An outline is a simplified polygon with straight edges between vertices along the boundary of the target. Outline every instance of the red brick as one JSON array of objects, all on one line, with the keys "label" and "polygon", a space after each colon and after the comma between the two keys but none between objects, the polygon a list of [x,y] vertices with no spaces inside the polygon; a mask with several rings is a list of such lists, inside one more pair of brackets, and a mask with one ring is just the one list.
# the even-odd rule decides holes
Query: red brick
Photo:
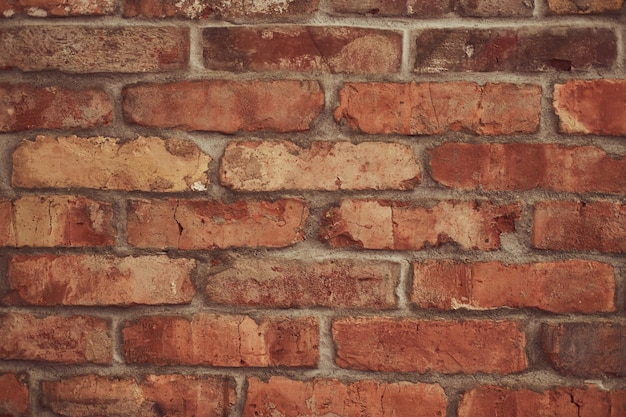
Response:
[{"label": "red brick", "polygon": [[394,290],[398,283],[400,272],[400,265],[392,262],[340,260],[319,262],[292,260],[276,258],[239,258],[225,265],[215,265],[209,273],[206,291],[209,301],[213,303],[249,306],[265,306],[279,308],[308,307],[318,306],[348,308],[395,308]]},{"label": "red brick", "polygon": [[112,120],[112,105],[110,99],[104,91],[92,89],[75,90],[56,87],[34,87],[23,84],[14,84],[0,83],[0,132],[11,132],[32,129],[60,129],[91,128],[110,124]]},{"label": "red brick", "polygon": [[115,239],[115,231],[111,225],[113,214],[112,204],[92,200],[79,196],[26,196],[13,201],[0,201],[0,246],[26,247],[47,247],[64,246],[68,247],[113,245]]},{"label": "red brick", "polygon": [[317,364],[318,356],[318,324],[314,318],[269,318],[258,322],[247,316],[198,314],[190,318],[157,316],[145,317],[134,322],[126,323],[123,330],[125,359],[129,363],[139,363],[161,365],[200,365],[230,367],[265,367],[276,366],[299,367],[311,367]]},{"label": "red brick", "polygon": [[7,276],[10,292],[4,299],[7,303],[45,306],[64,305],[92,305],[175,304],[191,302],[195,292],[190,276],[195,266],[195,261],[187,259],[171,259],[166,256],[117,257],[98,255],[19,255],[10,258]]},{"label": "red brick", "polygon": [[525,354],[526,338],[517,323],[508,321],[434,321],[382,318],[350,318],[336,320],[331,328],[337,351],[336,362],[340,367],[362,370],[393,372],[439,372],[448,374],[459,373],[511,373],[523,371],[528,366]]},{"label": "red brick", "polygon": [[282,141],[248,141],[229,143],[221,160],[220,179],[223,185],[241,191],[269,191],[294,189],[321,190],[331,190],[348,189],[356,190],[377,189],[413,189],[421,180],[420,167],[412,150],[409,146],[396,143],[370,142],[355,144],[348,142],[312,142],[309,148],[302,148],[290,142]]},{"label": "red brick", "polygon": [[610,69],[617,58],[617,41],[615,33],[608,29],[586,28],[563,28],[546,29],[534,28],[500,29],[430,29],[417,32],[415,72],[435,73],[450,71],[506,71],[529,72],[555,70],[564,71]]},{"label": "red brick", "polygon": [[390,416],[441,417],[446,416],[447,398],[441,386],[434,384],[411,383],[407,382],[386,383],[370,380],[361,380],[346,384],[335,379],[317,379],[310,381],[296,381],[281,377],[272,377],[266,382],[249,377],[246,401],[243,417],[272,416],[296,417],[309,416],[355,416],[386,417]]},{"label": "red brick", "polygon": [[81,138],[74,136],[57,138],[46,136],[38,136],[34,142],[27,140],[21,142],[13,154],[12,184],[17,187],[34,188],[85,188],[164,192],[205,191],[208,184],[207,174],[210,157],[202,152],[193,142],[176,139],[161,140],[155,137],[142,137],[123,143],[117,139],[104,137]]},{"label": "red brick", "polygon": [[592,261],[569,260],[560,262],[550,262],[527,264],[505,264],[498,262],[484,262],[474,263],[447,261],[431,261],[414,264],[414,278],[411,300],[421,308],[452,309],[462,308],[473,309],[485,309],[505,307],[516,308],[524,308],[533,307],[552,312],[569,313],[615,312],[616,308],[614,301],[616,284],[613,266]]},{"label": "red brick", "polygon": [[267,130],[278,132],[304,131],[309,129],[311,122],[323,111],[324,95],[318,82],[285,80],[277,81],[234,81],[212,80],[210,81],[188,81],[166,84],[145,84],[124,88],[123,93],[123,104],[125,116],[128,121],[148,127],[173,128],[188,130],[213,131],[225,133],[246,132]]},{"label": "red brick", "polygon": [[241,201],[229,204],[218,202],[194,200],[135,200],[130,203],[130,212],[128,216],[128,240],[131,245],[139,247],[193,249],[227,248],[240,246],[251,247],[285,247],[304,240],[304,228],[308,210],[303,201],[294,199],[285,199],[274,202],[262,201]]},{"label": "red brick", "polygon": [[497,250],[500,246],[500,234],[515,231],[515,221],[520,215],[519,206],[515,204],[497,206],[489,202],[463,201],[442,201],[430,207],[413,206],[407,203],[377,200],[343,200],[339,207],[332,208],[325,213],[320,232],[321,239],[328,242],[333,247],[356,247],[368,249],[419,250],[431,246],[439,246],[445,243],[455,244],[464,249]]},{"label": "red brick", "polygon": [[559,120],[559,128],[562,133],[611,135],[620,136],[626,134],[625,104],[626,100],[626,80],[614,80],[603,79],[599,80],[571,80],[563,84],[555,84],[553,106]]},{"label": "red brick", "polygon": [[132,417],[139,416],[146,417],[169,416],[187,417],[198,416],[227,416],[234,401],[235,394],[233,384],[226,379],[213,377],[200,377],[176,375],[146,376],[138,383],[135,379],[131,379],[85,375],[58,380],[42,382],[42,405],[58,414],[71,417],[88,417],[96,415],[114,415],[120,417]]},{"label": "red brick", "polygon": [[237,72],[250,71],[260,72],[267,71],[321,72],[330,73],[394,73],[400,70],[402,55],[402,34],[393,31],[348,27],[289,26],[273,26],[269,27],[219,27],[203,29],[203,46],[205,66],[212,70],[221,70]]},{"label": "red brick", "polygon": [[547,0],[549,13],[556,14],[587,14],[610,13],[619,14],[624,2],[623,0]]},{"label": "red brick", "polygon": [[626,253],[626,206],[606,201],[599,201],[587,203],[576,201],[546,201],[537,203],[534,212],[533,237],[533,244],[536,248],[554,250],[593,250],[601,252],[618,253]]},{"label": "red brick", "polygon": [[591,386],[573,387],[558,387],[550,390],[539,392],[522,389],[514,389],[506,387],[486,385],[468,391],[463,394],[459,407],[458,417],[510,417],[523,416],[532,417],[551,416],[574,417],[621,417],[626,415],[626,391],[620,390],[604,391]]},{"label": "red brick", "polygon": [[0,52],[0,69],[16,68],[25,71],[56,70],[73,73],[93,73],[108,72],[135,73],[168,71],[185,68],[188,62],[189,48],[189,36],[188,29],[171,27],[102,28],[73,26],[23,26],[0,30],[0,43],[4,44]]},{"label": "red brick", "polygon": [[624,342],[626,338],[626,325],[609,323],[563,323],[561,324],[544,324],[542,331],[543,348],[546,356],[556,370],[562,374],[587,377],[602,377],[608,375],[622,377],[626,376],[626,346]]},{"label": "red brick", "polygon": [[452,131],[459,131],[483,135],[496,135],[535,132],[538,128],[540,113],[541,88],[535,85],[487,84],[483,86],[468,82],[446,82],[442,83],[346,83],[340,93],[340,105],[335,111],[334,116],[338,122],[345,119],[352,130],[373,134],[436,135]]},{"label": "red brick", "polygon": [[37,318],[28,314],[8,313],[0,316],[0,338],[3,342],[0,346],[0,357],[6,360],[30,360],[71,364],[87,363],[108,364],[112,362],[112,341],[107,322],[98,318],[82,316],[63,317],[57,316],[51,316],[43,318]]},{"label": "red brick", "polygon": [[22,15],[27,15],[33,17],[89,16],[112,15],[115,11],[117,3],[113,0],[88,0],[86,1],[78,0],[0,0],[0,18],[5,17],[10,17]]},{"label": "red brick", "polygon": [[430,18],[451,17],[455,14],[470,17],[500,17],[532,16],[533,10],[533,3],[523,0],[416,0],[330,0],[334,12],[345,13],[368,14],[372,16],[401,16],[419,18]]},{"label": "red brick", "polygon": [[529,17],[533,15],[534,9],[534,2],[525,0],[459,0],[456,5],[458,12],[461,16],[474,17]]},{"label": "red brick", "polygon": [[4,374],[0,374],[0,416],[15,417],[25,417],[29,415],[29,390],[25,380],[25,376],[11,373]]},{"label": "red brick", "polygon": [[156,18],[175,17],[193,19],[217,19],[230,21],[269,20],[289,20],[299,17],[303,18],[312,15],[317,9],[320,0],[214,0],[210,2],[167,0],[125,0],[124,13],[126,17],[133,17],[138,16]]},{"label": "red brick", "polygon": [[430,164],[434,180],[448,187],[467,189],[502,190],[526,190],[541,188],[556,191],[622,193],[626,190],[626,160],[621,156],[610,156],[601,148],[590,146],[575,146],[569,147],[556,144],[480,144],[446,143],[430,151]]}]

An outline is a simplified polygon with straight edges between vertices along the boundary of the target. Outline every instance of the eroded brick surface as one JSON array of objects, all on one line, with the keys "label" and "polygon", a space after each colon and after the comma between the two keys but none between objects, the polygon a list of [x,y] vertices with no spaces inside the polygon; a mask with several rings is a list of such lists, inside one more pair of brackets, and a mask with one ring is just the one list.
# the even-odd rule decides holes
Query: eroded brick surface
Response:
[{"label": "eroded brick surface", "polygon": [[586,14],[609,13],[613,13],[618,14],[623,6],[624,0],[547,0],[549,12],[556,14]]},{"label": "eroded brick surface", "polygon": [[113,0],[43,0],[0,0],[0,18],[24,15],[32,17],[54,17],[77,16],[91,16],[110,15],[114,13],[117,6],[117,2]]}]

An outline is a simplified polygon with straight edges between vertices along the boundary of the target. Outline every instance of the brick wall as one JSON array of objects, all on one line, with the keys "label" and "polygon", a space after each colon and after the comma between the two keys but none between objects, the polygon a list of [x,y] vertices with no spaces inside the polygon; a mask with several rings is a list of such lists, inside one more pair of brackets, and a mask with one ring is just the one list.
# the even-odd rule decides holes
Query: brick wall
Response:
[{"label": "brick wall", "polygon": [[494,416],[626,417],[626,9],[623,0],[163,0],[0,0],[0,381],[0,416],[215,416],[476,417]]}]

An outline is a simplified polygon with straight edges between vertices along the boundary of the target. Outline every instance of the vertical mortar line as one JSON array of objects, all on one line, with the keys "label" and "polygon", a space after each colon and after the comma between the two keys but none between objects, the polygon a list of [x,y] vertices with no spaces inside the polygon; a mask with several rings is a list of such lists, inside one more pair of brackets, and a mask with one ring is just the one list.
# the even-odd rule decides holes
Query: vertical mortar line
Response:
[{"label": "vertical mortar line", "polygon": [[555,136],[558,132],[558,123],[556,114],[554,114],[552,110],[553,88],[553,84],[552,79],[545,77],[541,77],[539,84],[542,89],[540,104],[540,120],[538,132],[536,134],[538,141],[542,142],[554,140]]},{"label": "vertical mortar line", "polygon": [[318,370],[326,371],[334,368],[334,344],[332,336],[332,318],[328,316],[324,315],[322,316],[318,316],[319,322],[319,353]]},{"label": "vertical mortar line", "polygon": [[113,362],[111,365],[113,368],[116,365],[122,365],[125,363],[124,356],[122,352],[123,348],[123,341],[120,322],[121,321],[119,316],[116,315],[111,317],[111,328],[113,348]]},{"label": "vertical mortar line", "polygon": [[622,76],[624,75],[624,71],[626,68],[625,45],[624,44],[624,27],[621,25],[619,25],[613,29],[616,37],[617,46],[616,61],[614,68],[615,71]]},{"label": "vertical mortar line", "polygon": [[228,417],[239,417],[243,416],[246,398],[247,382],[246,377],[242,375],[236,375],[233,377],[236,383],[235,392],[235,403],[231,409]]},{"label": "vertical mortar line", "polygon": [[410,293],[410,287],[411,281],[410,277],[411,273],[411,263],[407,260],[402,260],[400,263],[400,275],[398,284],[395,290],[395,294],[397,298],[397,307],[399,310],[407,312],[410,308],[409,297],[406,295]]},{"label": "vertical mortar line", "polygon": [[199,71],[204,70],[203,55],[202,40],[202,28],[194,25],[189,27],[189,70],[193,74]]},{"label": "vertical mortar line", "polygon": [[545,16],[546,15],[546,11],[547,9],[544,3],[544,2],[548,0],[534,0],[534,4],[533,17],[536,18],[540,18]]},{"label": "vertical mortar line", "polygon": [[402,59],[400,75],[404,77],[409,77],[411,74],[411,38],[412,30],[409,28],[404,28],[402,31],[403,35],[402,52]]}]

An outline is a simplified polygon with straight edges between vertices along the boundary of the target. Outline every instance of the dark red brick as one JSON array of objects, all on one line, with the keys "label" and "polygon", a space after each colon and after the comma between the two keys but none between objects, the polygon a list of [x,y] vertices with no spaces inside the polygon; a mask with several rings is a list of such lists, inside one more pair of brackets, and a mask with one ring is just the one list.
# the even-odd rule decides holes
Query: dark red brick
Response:
[{"label": "dark red brick", "polygon": [[0,416],[13,417],[26,417],[30,415],[29,411],[30,407],[30,396],[29,389],[27,385],[25,375],[10,373],[0,374]]},{"label": "dark red brick", "polygon": [[115,12],[117,5],[116,0],[39,0],[0,0],[0,18],[27,15],[33,17],[54,17],[77,16],[92,16],[111,15]]}]

